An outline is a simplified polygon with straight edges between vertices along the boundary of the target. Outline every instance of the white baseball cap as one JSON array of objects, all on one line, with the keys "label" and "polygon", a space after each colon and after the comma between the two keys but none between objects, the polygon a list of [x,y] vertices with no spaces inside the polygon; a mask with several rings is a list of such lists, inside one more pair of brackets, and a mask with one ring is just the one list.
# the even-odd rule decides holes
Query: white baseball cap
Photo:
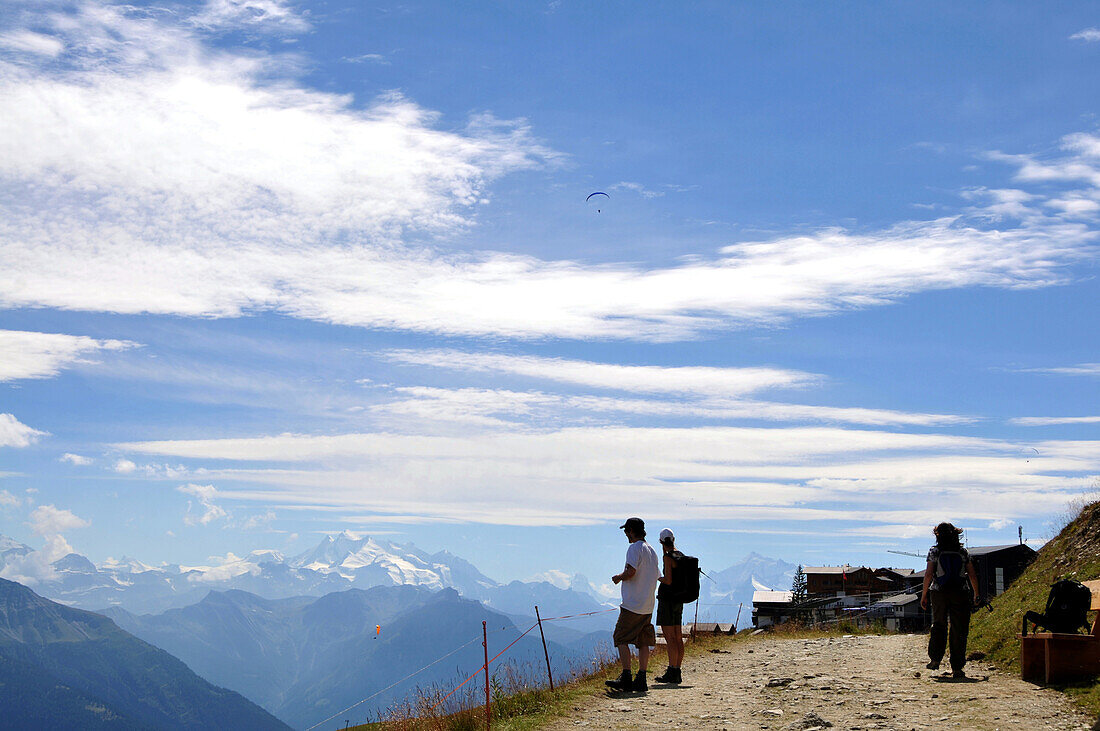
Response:
[{"label": "white baseball cap", "polygon": [[659,535],[659,540],[663,542],[663,541],[668,540],[674,540],[674,534],[670,529],[666,528],[662,529]]}]

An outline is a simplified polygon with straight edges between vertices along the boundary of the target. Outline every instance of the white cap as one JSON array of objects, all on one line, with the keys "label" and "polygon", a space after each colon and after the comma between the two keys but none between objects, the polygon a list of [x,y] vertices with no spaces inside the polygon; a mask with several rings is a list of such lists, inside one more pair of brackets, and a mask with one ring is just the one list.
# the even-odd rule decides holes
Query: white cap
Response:
[{"label": "white cap", "polygon": [[670,539],[674,541],[674,534],[670,529],[666,528],[662,529],[659,535],[659,541],[663,542]]}]

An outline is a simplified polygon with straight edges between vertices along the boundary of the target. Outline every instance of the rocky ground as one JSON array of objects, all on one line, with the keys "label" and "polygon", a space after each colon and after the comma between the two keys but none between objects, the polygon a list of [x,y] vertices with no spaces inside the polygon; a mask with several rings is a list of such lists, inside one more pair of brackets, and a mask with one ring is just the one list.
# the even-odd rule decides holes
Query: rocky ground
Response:
[{"label": "rocky ground", "polygon": [[925,668],[926,635],[884,635],[810,639],[765,639],[733,643],[685,662],[683,684],[679,687],[651,684],[648,694],[598,693],[573,707],[571,715],[555,720],[544,728],[559,731],[586,727],[604,729],[635,728],[748,729],[803,731],[828,728],[852,731],[930,729],[1061,731],[1090,729],[1092,720],[1075,708],[1062,694],[1021,681],[1018,677],[1002,674],[979,661],[968,664],[966,681],[956,681]]}]

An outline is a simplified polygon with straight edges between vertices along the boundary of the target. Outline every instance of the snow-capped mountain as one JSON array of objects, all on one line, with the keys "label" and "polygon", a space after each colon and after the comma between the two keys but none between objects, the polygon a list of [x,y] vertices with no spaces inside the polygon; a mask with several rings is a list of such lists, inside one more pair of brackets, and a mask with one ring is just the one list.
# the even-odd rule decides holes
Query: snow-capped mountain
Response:
[{"label": "snow-capped mountain", "polygon": [[[516,595],[516,587],[505,587],[485,576],[472,564],[445,551],[430,555],[411,544],[402,545],[349,532],[326,536],[317,546],[290,558],[275,550],[257,550],[243,556],[230,555],[211,565],[175,565],[151,566],[133,558],[109,559],[98,565],[74,552],[47,563],[42,553],[9,538],[0,537],[0,574],[12,577],[37,577],[33,588],[49,598],[73,606],[94,610],[117,606],[139,613],[153,613],[194,604],[212,590],[239,589],[272,599],[300,596],[319,596],[352,588],[405,585],[418,586],[435,591],[451,587],[467,598],[509,604],[505,596]],[[590,598],[577,596],[574,604],[588,606]]]}]

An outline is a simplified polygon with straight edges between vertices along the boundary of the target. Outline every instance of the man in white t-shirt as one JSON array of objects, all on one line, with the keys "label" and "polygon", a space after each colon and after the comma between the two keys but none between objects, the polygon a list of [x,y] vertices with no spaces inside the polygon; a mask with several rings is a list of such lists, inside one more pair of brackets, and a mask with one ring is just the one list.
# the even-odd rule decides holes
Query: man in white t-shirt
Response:
[{"label": "man in white t-shirt", "polygon": [[[621,526],[630,544],[627,551],[624,571],[612,577],[613,583],[620,584],[622,600],[613,640],[618,649],[622,666],[622,673],[618,679],[605,681],[608,686],[616,690],[647,691],[646,675],[650,649],[656,645],[655,631],[651,620],[655,602],[655,590],[660,574],[657,553],[644,539],[646,535],[644,522],[641,518],[631,517]],[[635,678],[631,677],[631,643],[638,648],[639,670]]]}]

